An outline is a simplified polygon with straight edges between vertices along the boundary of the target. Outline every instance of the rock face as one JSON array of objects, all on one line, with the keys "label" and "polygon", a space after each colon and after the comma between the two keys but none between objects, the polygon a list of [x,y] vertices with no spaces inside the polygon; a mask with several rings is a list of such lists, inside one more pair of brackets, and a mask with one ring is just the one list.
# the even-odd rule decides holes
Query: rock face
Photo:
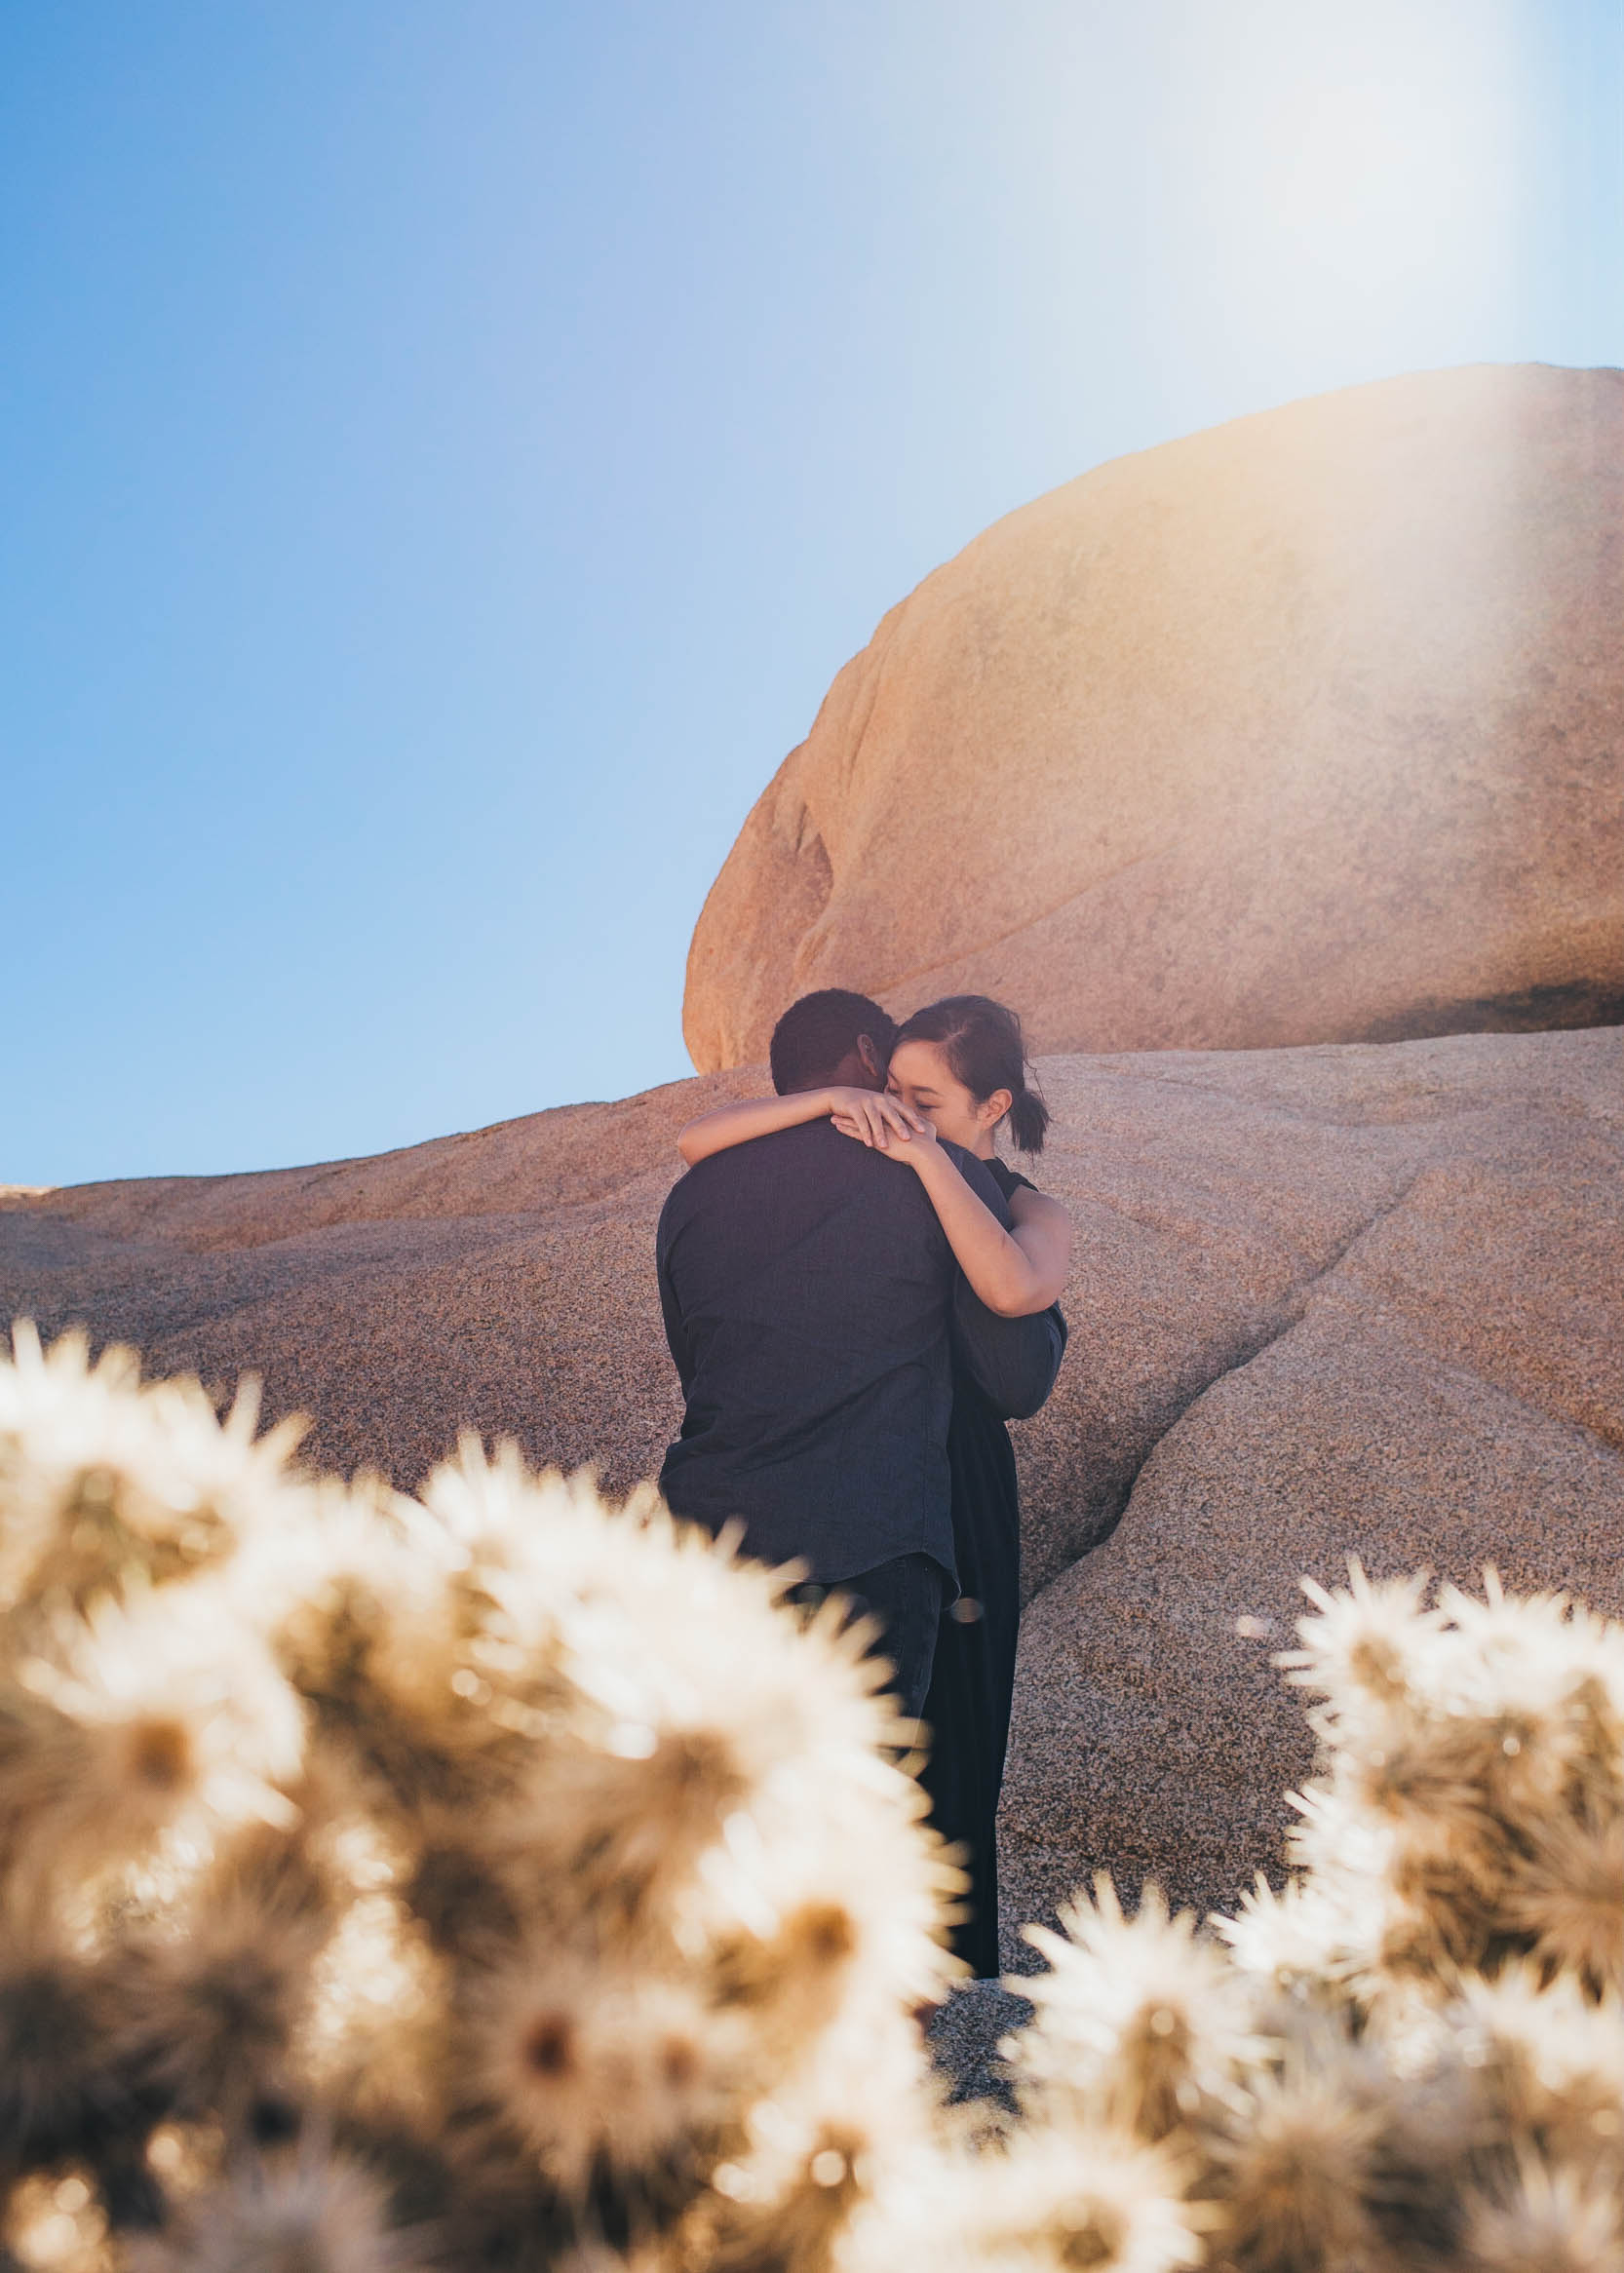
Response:
[{"label": "rock face", "polygon": [[999,521],[895,608],[832,685],[813,728],[756,803],[706,904],[691,944],[684,1020],[689,1050],[701,1070],[762,1059],[774,1017],[794,995],[820,985],[859,986],[900,1013],[951,990],[988,991],[1015,1004],[1043,1051],[1240,1048],[1585,1025],[1624,1019],[1624,373],[1485,366],[1391,380],[1299,403],[1105,465]]},{"label": "rock face", "polygon": [[[1029,1593],[1004,1823],[1009,1917],[1041,1915],[1091,1868],[1108,1865],[1129,1887],[1152,1872],[1182,1902],[1222,1902],[1280,1853],[1285,1792],[1309,1764],[1301,1708],[1267,1661],[1289,1639],[1300,1571],[1334,1580],[1351,1551],[1378,1575],[1426,1564],[1464,1583],[1491,1559],[1511,1585],[1570,1587],[1616,1612],[1624,1518],[1624,1426],[1616,1352],[1624,1343],[1624,1034],[1593,1031],[1257,1053],[1051,1058],[1040,1067],[1056,1119],[1040,1178],[1071,1206],[1078,1227],[1070,1355],[1048,1410],[1019,1431]],[[375,1465],[410,1485],[464,1427],[517,1437],[533,1460],[599,1464],[613,1488],[652,1472],[679,1415],[651,1274],[653,1223],[676,1168],[674,1133],[696,1109],[762,1083],[749,1070],[535,1117],[374,1160],[256,1175],[119,1183],[0,1201],[0,1306],[54,1332],[72,1321],[142,1346],[153,1371],[261,1372],[270,1409],[312,1413],[311,1453],[330,1466]]]}]

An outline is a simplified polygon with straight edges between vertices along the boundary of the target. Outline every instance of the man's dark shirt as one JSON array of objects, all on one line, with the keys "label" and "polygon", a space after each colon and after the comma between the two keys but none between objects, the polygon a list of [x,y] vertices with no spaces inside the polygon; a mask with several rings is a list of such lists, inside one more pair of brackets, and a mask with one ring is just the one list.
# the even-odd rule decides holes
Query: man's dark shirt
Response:
[{"label": "man's dark shirt", "polygon": [[[799,1558],[827,1585],[920,1551],[953,1572],[947,1441],[954,1356],[997,1411],[1009,1418],[1035,1412],[1051,1389],[1065,1341],[1059,1311],[1009,1321],[987,1311],[965,1283],[924,1190],[912,1174],[818,1120],[731,1148],[694,1166],[671,1191],[659,1221],[657,1256],[663,1317],[687,1406],[680,1437],[669,1449],[659,1482],[670,1507],[715,1529],[732,1517],[744,1519],[746,1552],[769,1563]],[[979,1196],[1007,1226],[1009,1212],[983,1165],[948,1146]]]}]

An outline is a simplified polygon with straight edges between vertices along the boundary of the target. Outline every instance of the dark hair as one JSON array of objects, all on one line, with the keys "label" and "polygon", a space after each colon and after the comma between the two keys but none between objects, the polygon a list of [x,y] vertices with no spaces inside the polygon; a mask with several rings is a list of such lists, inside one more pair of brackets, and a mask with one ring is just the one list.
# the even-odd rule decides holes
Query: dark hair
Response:
[{"label": "dark hair", "polygon": [[796,1000],[780,1018],[771,1037],[769,1055],[774,1089],[780,1096],[825,1082],[867,1034],[883,1063],[898,1038],[895,1022],[881,1007],[867,996],[848,990],[831,988],[815,991]]},{"label": "dark hair", "polygon": [[956,1079],[982,1103],[998,1089],[1009,1089],[1012,1098],[1008,1121],[1012,1139],[1021,1152],[1040,1153],[1051,1115],[1039,1092],[1027,1084],[1027,1057],[1020,1020],[1014,1012],[991,998],[974,994],[946,997],[913,1013],[899,1029],[894,1047],[908,1041],[925,1041],[941,1047]]}]

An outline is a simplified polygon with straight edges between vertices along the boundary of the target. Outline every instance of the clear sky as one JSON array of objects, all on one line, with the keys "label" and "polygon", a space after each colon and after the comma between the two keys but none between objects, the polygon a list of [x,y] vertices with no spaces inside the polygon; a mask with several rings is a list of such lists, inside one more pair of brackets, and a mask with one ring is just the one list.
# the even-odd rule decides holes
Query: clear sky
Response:
[{"label": "clear sky", "polygon": [[1487,360],[1624,363],[1624,6],[1609,0],[9,0],[0,13],[0,900],[9,952],[0,1068],[0,1182],[258,1167],[361,1153],[684,1074],[679,993],[692,921],[749,806],[883,611],[992,519],[1103,459],[1302,395],[1405,370]]}]

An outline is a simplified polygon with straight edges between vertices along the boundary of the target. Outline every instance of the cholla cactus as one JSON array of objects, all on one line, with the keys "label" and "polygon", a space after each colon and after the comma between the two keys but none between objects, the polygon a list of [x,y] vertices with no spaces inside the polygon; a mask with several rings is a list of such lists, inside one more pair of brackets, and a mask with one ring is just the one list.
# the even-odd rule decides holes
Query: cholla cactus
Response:
[{"label": "cholla cactus", "polygon": [[1338,1964],[1353,1968],[1376,1994],[1405,1980],[1438,1984],[1454,1971],[1496,1971],[1515,1956],[1531,1956],[1548,1977],[1568,1973],[1596,1995],[1624,1990],[1624,1634],[1555,1595],[1509,1600],[1489,1570],[1483,1602],[1445,1587],[1437,1609],[1421,1610],[1418,1580],[1373,1587],[1355,1562],[1348,1591],[1332,1596],[1308,1582],[1321,1615],[1302,1623],[1304,1647],[1282,1658],[1291,1678],[1326,1700],[1311,1717],[1323,1744],[1322,1772],[1297,1802],[1304,1819],[1293,1841],[1295,1858],[1327,1899],[1323,1912]]},{"label": "cholla cactus", "polygon": [[471,1442],[410,1501],[365,1478],[346,1487],[296,1471],[291,1428],[257,1437],[251,1396],[221,1420],[195,1384],[140,1385],[135,1360],[19,1330],[0,1395],[0,2261],[72,2273],[1052,2273],[1384,2272],[1401,2267],[1617,2273],[1624,2138],[1619,1929],[1624,1691],[1620,1632],[1555,1599],[1424,1601],[1421,1582],[1321,1593],[1287,1671],[1317,1693],[1322,1755],[1283,1891],[1260,1887],[1210,1934],[1149,1893],[1130,1919],[1104,1877],[1045,1934],[1034,2023],[1010,2047],[1023,2116],[972,2122],[937,2103],[911,2014],[951,1979],[942,1931],[960,1879],[929,1833],[877,1673],[830,1607],[805,1626],[781,1602],[782,1583],[638,1496],[624,1508]]},{"label": "cholla cactus", "polygon": [[1040,2023],[1020,2041],[1020,2070],[1028,2100],[1053,2114],[1064,2106],[1154,2144],[1183,2130],[1202,2109],[1234,2106],[1240,2082],[1269,2047],[1256,2032],[1252,1995],[1218,1947],[1196,1938],[1190,1914],[1170,1917],[1159,1888],[1149,1887],[1136,1920],[1126,1921],[1108,1875],[1098,1875],[1092,1904],[1082,1895],[1061,1911],[1064,1939],[1035,1926],[1027,1937],[1049,1959],[1051,1972],[1024,1984],[1039,2009]]},{"label": "cholla cactus", "polygon": [[651,1495],[611,1510],[584,1479],[538,1478],[469,1442],[415,1504],[369,1483],[322,1485],[292,1470],[293,1430],[257,1438],[249,1397],[221,1423],[196,1385],[140,1386],[134,1360],[64,1339],[46,1356],[23,1327],[0,1374],[0,2136],[12,2248],[34,2262],[195,2268],[551,2264],[587,2247],[823,2266],[877,2165],[932,2120],[912,2010],[951,1977],[939,1927],[959,1877],[928,1835],[877,1671],[829,1611],[804,1630],[781,1604],[782,1581],[668,1519]]},{"label": "cholla cactus", "polygon": [[1373,1586],[1354,1562],[1346,1591],[1304,1583],[1319,1614],[1301,1622],[1302,1648],[1280,1660],[1292,1679],[1319,1693],[1320,1773],[1296,1801],[1304,1821],[1290,1844],[1297,1872],[1279,1893],[1262,1881],[1209,1942],[1150,1889],[1137,1918],[1125,1921],[1107,1880],[1063,1914],[1065,1939],[1029,1929],[1052,1970],[1029,1984],[1037,2020],[1008,2047],[1028,2116],[1091,2142],[1108,2122],[1173,2159],[1212,2265],[1265,2273],[1395,2273],[1402,2267],[1600,2273],[1624,2263],[1619,2209],[1624,2164],[1624,1633],[1555,1597],[1509,1600],[1490,1571],[1481,1602],[1447,1588],[1429,1608],[1423,1578]]}]

